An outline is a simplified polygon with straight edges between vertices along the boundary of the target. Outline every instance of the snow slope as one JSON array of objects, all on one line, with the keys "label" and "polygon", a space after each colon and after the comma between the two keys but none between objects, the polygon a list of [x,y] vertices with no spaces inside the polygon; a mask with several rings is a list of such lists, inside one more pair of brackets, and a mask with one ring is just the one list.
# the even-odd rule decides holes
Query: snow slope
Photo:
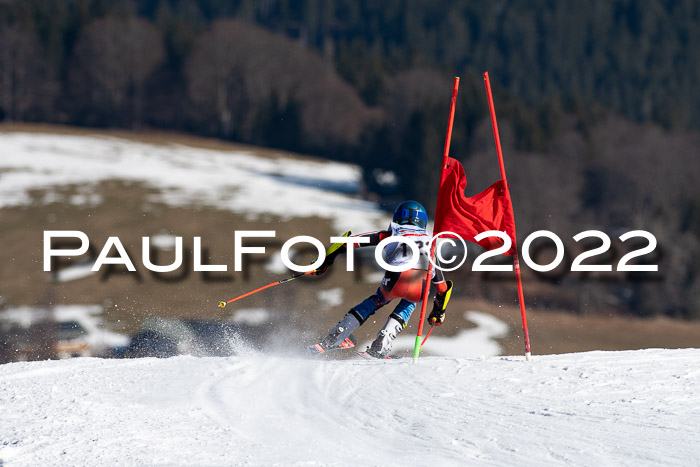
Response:
[{"label": "snow slope", "polygon": [[427,357],[414,366],[408,361],[320,360],[250,353],[228,358],[177,357],[169,359],[110,360],[86,359],[7,364],[0,367],[0,455],[3,465],[275,465],[572,465],[581,466],[700,465],[700,349],[654,350],[537,356],[530,364],[521,357],[460,358]]}]

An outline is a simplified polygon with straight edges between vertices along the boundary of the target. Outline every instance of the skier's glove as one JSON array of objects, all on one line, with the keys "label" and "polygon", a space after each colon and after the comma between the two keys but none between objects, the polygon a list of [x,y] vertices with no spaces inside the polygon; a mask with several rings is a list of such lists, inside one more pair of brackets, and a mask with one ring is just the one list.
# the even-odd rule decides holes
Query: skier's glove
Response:
[{"label": "skier's glove", "polygon": [[434,307],[430,314],[428,318],[428,321],[431,326],[438,326],[442,324],[444,322],[445,318],[445,313],[444,311],[440,311],[438,310]]},{"label": "skier's glove", "polygon": [[334,258],[332,258],[332,259],[327,256],[322,265],[318,268],[312,272],[312,275],[319,276],[326,272],[329,267],[333,264],[334,260]]},{"label": "skier's glove", "polygon": [[443,294],[439,294],[435,297],[432,310],[428,318],[428,323],[432,326],[439,326],[444,322],[447,305],[448,304],[453,286],[453,281],[447,281],[447,290]]},{"label": "skier's glove", "polygon": [[[333,243],[327,250],[325,259],[322,265],[318,268],[312,272],[312,275],[319,276],[326,272],[328,268],[332,265],[337,255],[342,252],[346,250],[346,245],[342,243]],[[348,230],[341,236],[348,237],[352,232]]]}]

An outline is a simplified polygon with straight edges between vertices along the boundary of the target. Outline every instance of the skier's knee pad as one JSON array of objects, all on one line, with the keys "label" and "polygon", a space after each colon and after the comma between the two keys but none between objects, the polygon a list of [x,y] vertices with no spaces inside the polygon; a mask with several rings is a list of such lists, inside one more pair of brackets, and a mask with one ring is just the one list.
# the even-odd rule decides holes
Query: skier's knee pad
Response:
[{"label": "skier's knee pad", "polygon": [[359,320],[361,324],[363,323],[380,308],[389,302],[382,294],[379,289],[372,295],[359,304],[353,307],[349,312],[353,314]]},{"label": "skier's knee pad", "polygon": [[409,320],[412,314],[416,307],[416,303],[409,301],[405,299],[402,299],[393,312],[392,315],[394,317],[404,325],[404,327]]}]

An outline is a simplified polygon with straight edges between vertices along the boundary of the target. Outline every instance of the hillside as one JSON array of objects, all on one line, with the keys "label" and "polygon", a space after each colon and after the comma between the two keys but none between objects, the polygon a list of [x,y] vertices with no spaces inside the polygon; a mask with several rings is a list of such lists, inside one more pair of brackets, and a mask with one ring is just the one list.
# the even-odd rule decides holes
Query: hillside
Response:
[{"label": "hillside", "polygon": [[[514,1],[480,4],[464,0],[420,1],[407,9],[402,1],[339,0],[332,2],[181,0],[48,2],[32,0],[0,3],[0,40],[12,53],[0,54],[0,120],[8,124],[49,123],[88,128],[175,131],[353,163],[362,195],[389,208],[402,198],[420,200],[431,211],[435,205],[452,78],[460,76],[450,153],[465,164],[469,194],[476,194],[499,178],[482,72],[489,71],[520,240],[533,231],[550,230],[562,238],[566,253],[561,269],[524,278],[540,281],[536,298],[525,298],[532,304],[590,314],[700,320],[700,246],[696,234],[700,229],[700,167],[694,155],[699,144],[700,100],[696,85],[700,58],[700,7],[693,0],[593,1],[578,5],[539,1]],[[572,239],[585,230],[598,230],[611,238],[610,261],[615,263],[635,246],[618,240],[621,232],[641,229],[654,234],[659,244],[652,254],[638,260],[659,265],[659,274],[572,274],[568,265],[590,245]],[[297,211],[287,189],[274,194],[251,189],[236,193],[235,199],[246,199],[255,213],[275,202]],[[64,197],[132,203],[141,180],[128,186],[109,180],[123,197],[59,193]],[[193,190],[206,201],[226,205],[232,188],[225,184],[225,172],[208,187]],[[263,189],[280,180],[265,170],[265,176],[237,170]],[[300,186],[315,179],[291,170],[280,181]],[[204,224],[213,217],[211,212],[188,212],[183,216]],[[186,194],[169,190],[153,196],[157,201]],[[218,231],[239,220],[216,218]],[[537,245],[544,256],[553,252],[551,244]],[[332,206],[345,209],[346,203],[336,196]],[[181,185],[207,179],[182,177]],[[346,190],[349,185],[331,183],[327,188]],[[570,290],[564,294],[554,289],[563,283]],[[209,173],[225,171],[217,164]]]},{"label": "hillside", "polygon": [[335,361],[310,360],[294,355],[266,355],[242,350],[238,357],[119,360],[81,359],[0,365],[0,434],[0,462],[9,465],[370,465],[563,465],[592,466],[697,465],[700,459],[697,434],[700,429],[700,372],[697,367],[700,349],[623,351],[539,356],[528,364],[520,357],[456,358],[427,357],[414,366],[408,359],[388,362],[357,360]]},{"label": "hillside", "polygon": [[[354,274],[335,268],[321,278],[303,279],[259,293],[223,310],[216,306],[219,300],[231,298],[289,274],[278,258],[282,242],[296,235],[311,235],[324,240],[349,228],[356,233],[385,227],[389,218],[377,204],[362,198],[361,176],[357,166],[319,160],[291,153],[175,134],[108,132],[57,126],[4,126],[0,138],[3,155],[0,159],[0,234],[4,247],[0,252],[0,262],[12,266],[0,269],[0,316],[27,327],[32,313],[60,317],[64,309],[84,310],[82,324],[128,335],[138,332],[153,318],[183,319],[251,324],[251,343],[265,349],[276,349],[277,335],[298,336],[300,346],[319,339],[350,306],[373,293],[381,276],[371,258],[358,256]],[[565,353],[592,350],[626,350],[653,347],[672,348],[695,347],[700,340],[700,323],[654,319],[637,320],[608,316],[584,295],[605,291],[606,282],[589,282],[584,286],[544,282],[525,270],[524,275],[528,312],[534,353]],[[522,344],[514,281],[510,275],[487,280],[486,275],[468,271],[473,255],[464,270],[449,275],[457,284],[447,321],[424,348],[428,354],[465,357],[521,353]],[[83,264],[58,260],[54,276],[42,270],[42,232],[46,230],[80,230],[88,234],[92,247]],[[243,272],[233,272],[233,230],[276,230],[278,238],[266,244],[267,253],[249,262]],[[118,236],[135,264],[136,273],[105,264],[96,275],[88,270],[109,236]],[[156,274],[146,270],[141,261],[142,236],[151,236],[156,264],[171,263],[175,236],[183,236],[185,261],[179,271]],[[209,263],[228,265],[228,273],[193,273],[192,268],[192,240],[196,235],[202,237],[203,252]],[[51,358],[44,352],[18,354],[13,342],[22,343],[37,337],[19,331],[0,351],[0,361]],[[385,315],[380,314],[357,333],[361,342],[372,339]],[[574,314],[557,299],[577,300],[597,314]],[[410,349],[418,321],[412,319],[398,344]]]}]

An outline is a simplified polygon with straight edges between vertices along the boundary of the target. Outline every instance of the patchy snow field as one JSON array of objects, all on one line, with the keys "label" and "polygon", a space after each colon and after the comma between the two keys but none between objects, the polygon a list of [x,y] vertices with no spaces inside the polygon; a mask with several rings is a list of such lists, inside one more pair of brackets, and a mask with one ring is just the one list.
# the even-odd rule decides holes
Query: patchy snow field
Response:
[{"label": "patchy snow field", "polygon": [[31,202],[29,191],[59,186],[80,185],[79,193],[67,199],[61,198],[58,193],[48,192],[43,202],[66,202],[78,205],[98,205],[100,201],[91,188],[105,180],[116,179],[142,182],[161,190],[152,200],[175,206],[207,206],[225,209],[254,218],[272,214],[283,220],[299,217],[316,216],[333,220],[339,230],[351,229],[356,232],[371,231],[388,222],[387,216],[372,202],[352,197],[358,192],[361,176],[359,167],[348,164],[285,157],[281,152],[278,158],[260,157],[251,152],[203,149],[179,145],[160,145],[143,143],[112,137],[58,135],[58,134],[16,133],[0,133],[0,207],[25,205]]},{"label": "patchy snow field", "polygon": [[78,359],[0,365],[0,458],[3,465],[33,466],[42,465],[398,465],[595,466],[700,465],[700,350],[649,350],[620,352],[597,352],[536,357],[529,364],[521,357],[458,358],[427,357],[414,366],[409,359],[389,361],[348,360],[334,361],[253,354],[227,358],[193,358],[120,360]]},{"label": "patchy snow field", "polygon": [[[0,134],[0,207],[25,205],[35,202],[29,194],[36,189],[46,190],[40,203],[69,203],[77,205],[98,205],[102,202],[96,192],[99,183],[111,179],[144,183],[158,189],[151,200],[173,205],[210,206],[227,209],[253,218],[274,215],[281,219],[314,216],[329,218],[339,231],[350,228],[355,232],[372,231],[387,224],[391,217],[379,210],[376,204],[353,196],[359,191],[361,176],[360,169],[354,165],[281,156],[274,158],[257,156],[252,152],[203,149],[179,145],[148,144],[109,136],[93,136],[12,132]],[[426,350],[433,355],[447,355],[465,357],[498,354],[502,351],[495,340],[508,330],[505,324],[488,315],[473,312],[466,317],[477,324],[477,329],[470,329],[454,337],[433,336]],[[58,282],[77,280],[92,274],[92,262],[88,260],[55,272],[53,279]],[[233,317],[233,322],[252,325],[267,325],[272,318],[268,310],[242,310]],[[316,295],[320,306],[333,307],[343,304],[344,291],[338,288],[319,291]],[[160,250],[169,251],[175,247],[175,237],[167,232],[161,232],[151,237],[151,244]],[[265,267],[268,271],[280,274],[290,274],[278,255],[273,255]],[[395,346],[397,351],[413,349],[415,337],[401,336]],[[367,280],[379,283],[384,272],[369,273]],[[68,196],[60,189],[67,186],[77,187],[77,194]]]},{"label": "patchy snow field", "polygon": [[113,332],[104,328],[103,317],[103,307],[99,305],[68,305],[58,304],[49,309],[41,307],[29,306],[10,307],[0,313],[0,324],[7,323],[15,323],[25,328],[37,323],[47,320],[52,320],[58,323],[65,323],[74,322],[80,325],[85,334],[83,338],[95,352],[106,351],[110,348],[127,345],[129,339],[126,335]]}]

